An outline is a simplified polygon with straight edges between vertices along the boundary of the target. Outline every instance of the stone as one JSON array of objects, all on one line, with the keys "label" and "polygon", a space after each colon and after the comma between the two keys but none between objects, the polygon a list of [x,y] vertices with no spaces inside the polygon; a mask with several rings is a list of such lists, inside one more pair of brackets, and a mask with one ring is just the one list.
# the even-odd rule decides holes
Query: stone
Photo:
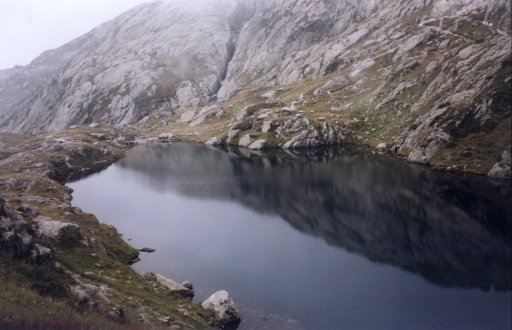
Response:
[{"label": "stone", "polygon": [[499,178],[510,178],[511,176],[511,169],[510,165],[502,164],[498,162],[491,169],[488,173],[488,177]]},{"label": "stone", "polygon": [[22,204],[17,210],[25,215],[30,215],[28,216],[36,217],[40,215],[40,211],[38,207],[26,205],[27,204]]},{"label": "stone", "polygon": [[151,248],[145,247],[139,250],[141,252],[148,253],[152,253],[156,252],[156,250]]},{"label": "stone", "polygon": [[236,306],[234,302],[229,295],[227,291],[222,290],[215,293],[202,303],[201,306],[205,309],[212,310],[214,314],[216,319],[221,327],[231,326],[239,324],[241,320],[239,313]]},{"label": "stone", "polygon": [[216,111],[214,115],[215,117],[219,119],[224,117],[226,114],[224,110],[220,109],[221,110]]},{"label": "stone", "polygon": [[274,102],[276,100],[277,96],[277,92],[275,91],[270,91],[260,95],[261,97],[266,99],[271,102]]},{"label": "stone", "polygon": [[205,142],[206,145],[213,146],[221,145],[222,144],[222,140],[221,139],[217,137],[214,137]]},{"label": "stone", "polygon": [[247,134],[240,138],[238,145],[240,147],[246,148],[250,146],[254,141],[254,139],[249,135],[251,134]]},{"label": "stone", "polygon": [[227,140],[227,144],[233,144],[233,140],[237,137],[240,132],[240,130],[232,128],[228,131]]},{"label": "stone", "polygon": [[191,122],[194,117],[196,113],[195,111],[189,110],[191,111],[187,111],[181,114],[180,119],[181,122],[186,123]]},{"label": "stone", "polygon": [[37,216],[34,220],[38,227],[41,234],[46,237],[52,239],[57,240],[64,243],[71,243],[80,241],[80,228],[78,225],[59,221],[43,216]]},{"label": "stone", "polygon": [[379,150],[385,150],[387,147],[386,143],[381,143],[379,144],[378,144],[376,148]]},{"label": "stone", "polygon": [[175,136],[174,134],[168,133],[163,133],[158,136],[157,141],[163,143],[168,143],[174,140]]},{"label": "stone", "polygon": [[189,127],[194,127],[199,125],[205,122],[207,118],[207,116],[205,115],[201,115],[196,118],[190,123]]},{"label": "stone", "polygon": [[158,274],[156,274],[156,282],[170,290],[171,294],[176,294],[185,298],[189,298],[192,299],[194,295],[194,291],[182,285],[177,283],[170,279]]},{"label": "stone", "polygon": [[272,128],[272,121],[264,121],[262,125],[262,128],[261,129],[262,133],[268,133]]},{"label": "stone", "polygon": [[50,264],[53,262],[54,258],[54,254],[52,250],[48,247],[41,244],[34,244],[32,249],[30,251],[30,257],[31,261],[35,263],[40,265],[45,264]]},{"label": "stone", "polygon": [[259,150],[264,149],[266,145],[266,141],[260,139],[255,141],[248,146],[248,149],[255,150]]},{"label": "stone", "polygon": [[329,81],[319,88],[314,91],[314,95],[318,95],[324,93],[329,93],[337,91],[346,87],[352,84],[351,80],[344,76],[339,76]]}]

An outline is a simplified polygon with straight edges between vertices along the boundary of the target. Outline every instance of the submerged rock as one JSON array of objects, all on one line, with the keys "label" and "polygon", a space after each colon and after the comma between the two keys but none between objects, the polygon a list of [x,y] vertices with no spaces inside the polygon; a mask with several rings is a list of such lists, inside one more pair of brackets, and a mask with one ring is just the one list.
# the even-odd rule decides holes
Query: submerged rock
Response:
[{"label": "submerged rock", "polygon": [[241,320],[239,313],[236,306],[234,302],[229,295],[227,291],[222,290],[217,292],[212,295],[200,305],[204,308],[212,310],[218,322],[220,327],[230,326],[239,324]]}]

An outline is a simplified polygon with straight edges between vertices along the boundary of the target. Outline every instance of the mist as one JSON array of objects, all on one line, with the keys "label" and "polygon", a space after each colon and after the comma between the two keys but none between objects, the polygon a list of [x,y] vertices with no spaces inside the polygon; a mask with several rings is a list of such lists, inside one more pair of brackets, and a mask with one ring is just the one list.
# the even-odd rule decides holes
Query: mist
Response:
[{"label": "mist", "polygon": [[0,5],[0,69],[6,69],[18,65],[24,65],[28,64],[44,51],[56,48],[86,33],[97,26],[142,3],[152,2],[147,0],[44,0],[1,0]]}]

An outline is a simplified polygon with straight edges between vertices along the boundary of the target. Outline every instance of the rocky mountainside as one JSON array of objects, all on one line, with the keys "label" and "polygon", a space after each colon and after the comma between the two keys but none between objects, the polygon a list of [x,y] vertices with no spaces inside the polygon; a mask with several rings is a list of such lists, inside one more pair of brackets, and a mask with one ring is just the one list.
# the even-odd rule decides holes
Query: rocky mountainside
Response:
[{"label": "rocky mountainside", "polygon": [[0,72],[0,132],[35,132],[101,122],[117,125],[150,121],[149,131],[199,130],[200,140],[259,148],[279,146],[287,148],[334,144],[350,139],[383,149],[391,149],[412,161],[500,176],[510,176],[510,138],[511,36],[510,1],[454,0],[369,0],[365,1],[307,0],[251,0],[195,1],[193,5],[183,0],[173,0],[141,5],[62,47],[43,54],[29,65]]}]

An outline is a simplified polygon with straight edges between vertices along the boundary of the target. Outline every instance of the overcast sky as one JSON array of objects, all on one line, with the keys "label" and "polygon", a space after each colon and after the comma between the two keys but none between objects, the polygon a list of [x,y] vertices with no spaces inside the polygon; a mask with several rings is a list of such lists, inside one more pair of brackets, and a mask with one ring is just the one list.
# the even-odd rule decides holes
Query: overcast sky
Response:
[{"label": "overcast sky", "polygon": [[56,48],[89,31],[100,24],[132,8],[141,3],[150,2],[152,0],[0,0],[0,69],[5,69],[17,65],[26,65],[45,50]]}]

